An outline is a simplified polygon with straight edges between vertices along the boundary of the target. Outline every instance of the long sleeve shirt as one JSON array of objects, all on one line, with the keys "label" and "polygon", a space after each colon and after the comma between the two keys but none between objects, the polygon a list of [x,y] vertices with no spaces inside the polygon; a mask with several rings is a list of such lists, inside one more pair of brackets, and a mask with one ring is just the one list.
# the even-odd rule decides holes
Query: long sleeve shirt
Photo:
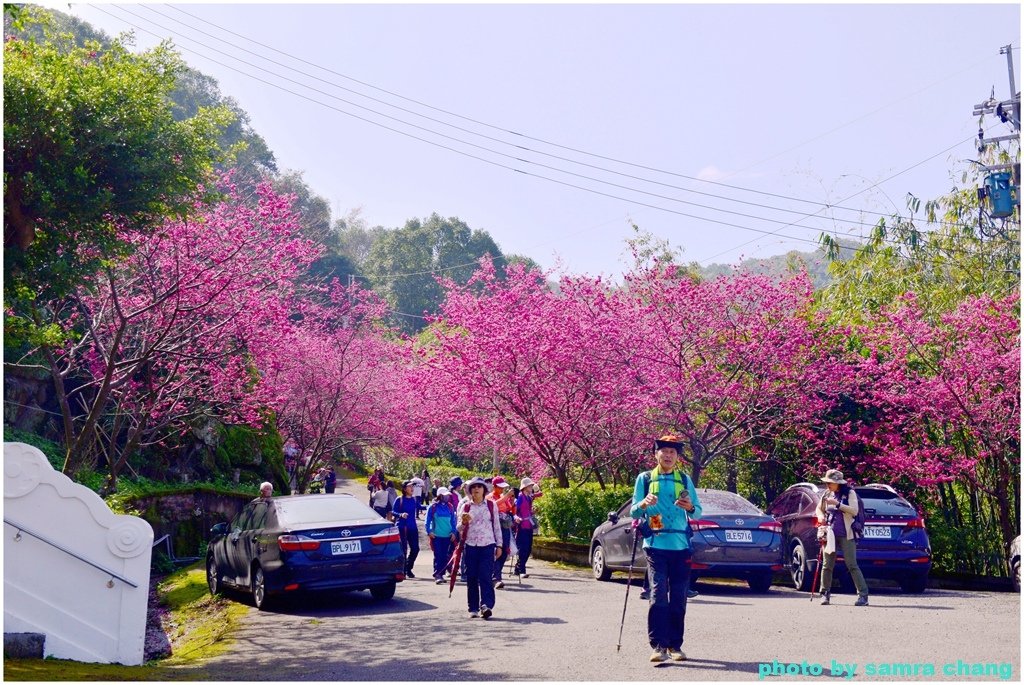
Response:
[{"label": "long sleeve shirt", "polygon": [[486,546],[492,544],[500,546],[502,541],[497,509],[495,506],[492,514],[493,501],[490,506],[486,500],[474,505],[471,500],[460,504],[455,519],[461,524],[461,518],[467,507],[472,518],[466,535],[466,544],[470,546]]},{"label": "long sleeve shirt", "polygon": [[646,479],[650,472],[640,474],[636,480],[630,516],[635,519],[649,518],[657,514],[661,514],[662,528],[663,532],[657,532],[652,536],[643,540],[643,547],[670,550],[683,550],[691,548],[685,531],[690,529],[689,519],[700,519],[702,508],[691,478],[684,478],[691,503],[695,506],[693,512],[688,514],[685,510],[675,504],[675,499],[672,495],[677,489],[675,473],[662,474],[659,469],[657,476],[657,503],[644,509],[639,505],[654,486],[654,480],[645,486]]},{"label": "long sleeve shirt", "polygon": [[[401,527],[412,529],[416,529],[416,514],[418,507],[418,503],[414,497],[403,497],[396,498],[392,511],[394,515],[396,523]],[[400,515],[404,513],[407,515],[404,518]]]},{"label": "long sleeve shirt", "polygon": [[450,505],[445,502],[434,502],[428,508],[426,514],[426,533],[429,535],[433,534],[438,537],[446,538],[453,534],[456,528],[456,520],[455,513]]}]

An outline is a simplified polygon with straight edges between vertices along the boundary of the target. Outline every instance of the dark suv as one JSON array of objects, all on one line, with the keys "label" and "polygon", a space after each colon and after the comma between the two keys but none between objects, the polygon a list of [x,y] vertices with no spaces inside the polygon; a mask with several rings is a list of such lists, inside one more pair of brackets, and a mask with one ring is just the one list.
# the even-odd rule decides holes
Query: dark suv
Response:
[{"label": "dark suv", "polygon": [[[925,590],[932,557],[929,539],[924,520],[909,502],[888,485],[870,484],[853,488],[864,504],[866,519],[863,539],[857,541],[857,563],[866,578],[893,580],[899,583],[904,592],[919,593]],[[781,523],[785,551],[793,583],[799,591],[811,590],[814,575],[817,571],[816,506],[827,489],[812,483],[799,483],[788,488],[765,510]],[[854,585],[839,554],[834,575],[844,590],[850,590]]]}]

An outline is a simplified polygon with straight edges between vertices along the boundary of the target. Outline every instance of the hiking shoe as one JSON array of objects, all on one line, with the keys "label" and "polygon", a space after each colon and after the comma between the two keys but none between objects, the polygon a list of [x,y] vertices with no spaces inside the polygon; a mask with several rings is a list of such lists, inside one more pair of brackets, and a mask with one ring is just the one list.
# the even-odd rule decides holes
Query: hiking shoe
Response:
[{"label": "hiking shoe", "polygon": [[651,663],[660,663],[665,661],[668,657],[667,650],[659,648],[656,648],[652,653],[649,659]]},{"label": "hiking shoe", "polygon": [[495,581],[494,588],[499,589],[504,588],[504,584],[502,580],[499,579]]},{"label": "hiking shoe", "polygon": [[521,578],[529,578],[529,574],[525,572],[524,572],[520,574]]},{"label": "hiking shoe", "polygon": [[686,594],[687,598],[694,598],[700,594],[697,590],[690,588],[692,589],[688,589]]},{"label": "hiking shoe", "polygon": [[868,596],[859,596],[854,605],[855,606],[868,606]]},{"label": "hiking shoe", "polygon": [[435,584],[440,585],[445,583],[444,579],[440,577],[435,577]]},{"label": "hiking shoe", "polygon": [[411,570],[407,570],[405,575],[406,575],[407,578],[414,578],[416,577],[412,571]]},{"label": "hiking shoe", "polygon": [[649,600],[650,598],[650,592],[645,590],[641,592],[639,596],[641,600]]},{"label": "hiking shoe", "polygon": [[485,619],[489,619],[492,615],[492,610],[488,606],[484,605],[481,608],[481,616]]},{"label": "hiking shoe", "polygon": [[674,649],[670,648],[667,653],[669,658],[675,661],[683,661],[687,658],[685,654],[679,649]]},{"label": "hiking shoe", "polygon": [[823,605],[830,605],[830,592],[826,592],[823,596],[822,600],[820,604]]},{"label": "hiking shoe", "polygon": [[475,611],[471,611],[468,616],[470,619],[479,618],[480,616],[479,612]]}]

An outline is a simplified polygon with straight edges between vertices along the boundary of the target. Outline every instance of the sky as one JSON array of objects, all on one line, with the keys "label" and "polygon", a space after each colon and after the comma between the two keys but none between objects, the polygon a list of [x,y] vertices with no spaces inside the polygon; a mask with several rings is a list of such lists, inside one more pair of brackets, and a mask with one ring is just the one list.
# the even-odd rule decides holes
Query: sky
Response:
[{"label": "sky", "polygon": [[[301,171],[312,190],[328,200],[336,219],[358,208],[367,224],[393,228],[435,212],[488,231],[505,253],[527,255],[549,270],[616,277],[631,263],[625,240],[635,235],[633,225],[681,249],[683,260],[710,264],[814,249],[822,230],[843,237],[859,237],[883,214],[906,210],[907,193],[927,201],[950,191],[976,153],[974,104],[1011,97],[1007,61],[999,48],[1011,43],[1017,89],[1020,82],[1020,4],[815,5],[375,4],[59,4],[49,6],[77,16],[112,36],[133,29],[139,50],[170,37],[190,65],[217,79],[222,93],[235,99],[273,151],[281,169]],[[1010,127],[990,118],[988,136],[1010,134]]]}]

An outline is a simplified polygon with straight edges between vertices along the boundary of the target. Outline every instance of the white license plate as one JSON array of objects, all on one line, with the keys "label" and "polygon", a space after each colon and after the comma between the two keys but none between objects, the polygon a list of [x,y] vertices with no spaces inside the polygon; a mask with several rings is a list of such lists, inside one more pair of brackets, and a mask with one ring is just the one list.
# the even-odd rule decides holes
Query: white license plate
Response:
[{"label": "white license plate", "polygon": [[744,542],[748,543],[752,542],[752,532],[748,530],[726,530],[725,534],[727,542]]},{"label": "white license plate", "polygon": [[891,537],[891,527],[887,526],[864,526],[864,538],[881,539],[887,539]]},{"label": "white license plate", "polygon": [[331,551],[332,555],[357,554],[361,552],[361,541],[357,540],[345,540],[341,541],[331,541]]}]

